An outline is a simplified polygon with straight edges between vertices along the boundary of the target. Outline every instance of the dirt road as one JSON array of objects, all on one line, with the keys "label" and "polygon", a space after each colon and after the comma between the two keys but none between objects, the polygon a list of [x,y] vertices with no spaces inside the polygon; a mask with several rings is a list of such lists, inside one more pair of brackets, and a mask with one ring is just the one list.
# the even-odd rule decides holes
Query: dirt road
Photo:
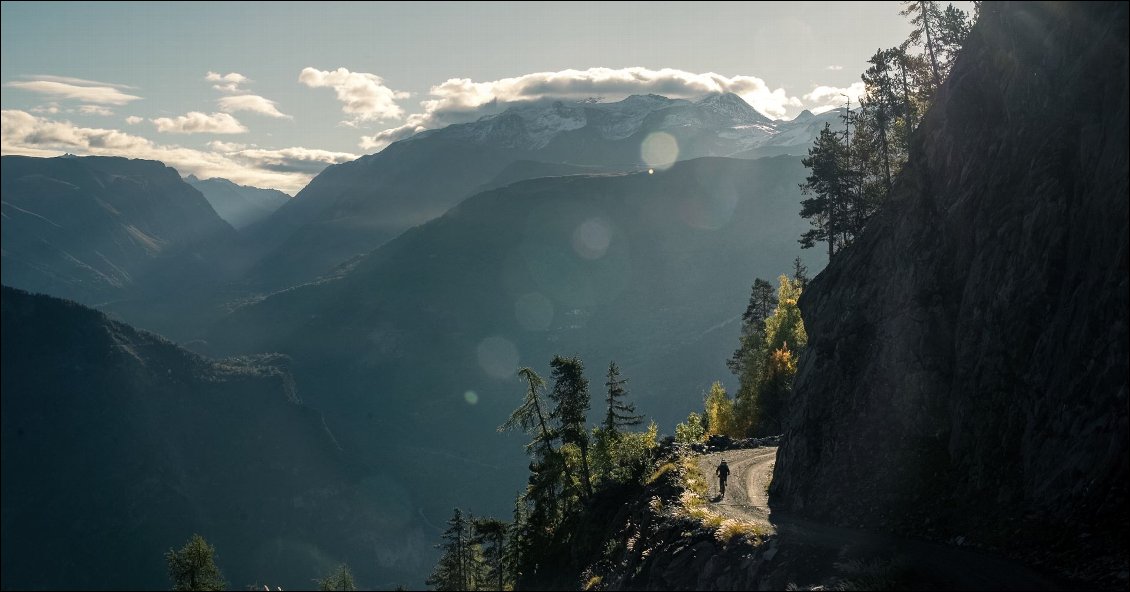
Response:
[{"label": "dirt road", "polygon": [[[883,587],[945,590],[1057,590],[1066,588],[1063,583],[1040,574],[1017,562],[968,547],[958,547],[891,535],[815,523],[779,512],[769,512],[767,492],[776,459],[776,446],[699,455],[697,461],[709,484],[708,492],[712,509],[726,517],[751,521],[765,525],[774,533],[781,548],[794,550],[795,578],[790,581],[803,588],[828,584],[838,577],[843,581],[845,565],[865,566],[871,573],[864,575],[873,578],[866,587]],[[715,470],[723,458],[731,468],[725,498],[718,498],[718,482]]]},{"label": "dirt road", "polygon": [[[713,501],[711,508],[726,517],[752,521],[774,530],[769,518],[767,489],[771,481],[777,451],[776,447],[759,448],[701,455],[698,459],[699,468],[707,478],[708,486],[708,497]],[[719,485],[715,470],[723,458],[731,469],[725,497],[719,498]]]}]

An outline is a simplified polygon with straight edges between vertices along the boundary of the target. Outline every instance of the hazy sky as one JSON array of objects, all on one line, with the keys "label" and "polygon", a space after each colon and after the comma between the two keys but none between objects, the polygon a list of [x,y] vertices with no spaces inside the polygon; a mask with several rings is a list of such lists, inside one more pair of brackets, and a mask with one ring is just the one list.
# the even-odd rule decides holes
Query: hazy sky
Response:
[{"label": "hazy sky", "polygon": [[843,100],[838,94],[857,82],[870,54],[903,41],[910,30],[896,2],[700,3],[193,3],[68,3],[4,2],[1,7],[3,154],[116,154],[162,160],[186,174],[224,176],[243,183],[277,187],[293,193],[323,166],[377,151],[389,142],[420,129],[473,119],[519,101],[550,97],[618,99],[635,92],[690,97],[720,90],[734,91],[771,118],[792,118],[804,108],[826,107]]}]

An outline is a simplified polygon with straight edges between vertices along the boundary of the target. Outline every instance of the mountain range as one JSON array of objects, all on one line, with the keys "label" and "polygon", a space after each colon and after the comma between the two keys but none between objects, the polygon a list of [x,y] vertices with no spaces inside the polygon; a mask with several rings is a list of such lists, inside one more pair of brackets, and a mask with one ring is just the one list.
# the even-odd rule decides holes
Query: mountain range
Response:
[{"label": "mountain range", "polygon": [[[554,354],[578,355],[586,362],[595,406],[609,361],[620,363],[639,409],[668,429],[714,381],[729,376],[724,362],[737,344],[742,310],[754,278],[789,273],[806,223],[796,215],[804,169],[797,154],[751,159],[752,150],[789,151],[818,117],[773,123],[730,94],[695,101],[636,96],[617,103],[528,104],[475,122],[423,133],[353,162],[330,167],[272,213],[236,231],[216,213],[245,191],[222,180],[184,179],[160,163],[96,157],[40,159],[4,156],[4,284],[84,302],[218,359],[203,358],[90,311],[5,289],[4,303],[36,315],[5,317],[5,347],[43,331],[54,309],[78,332],[25,359],[18,349],[5,359],[5,386],[40,405],[43,393],[72,389],[113,422],[71,428],[93,443],[122,435],[131,447],[174,451],[162,458],[133,462],[119,447],[93,464],[109,466],[106,478],[92,481],[92,500],[146,481],[158,465],[186,463],[185,476],[252,494],[231,474],[240,463],[280,468],[296,462],[287,446],[253,448],[219,464],[233,470],[207,476],[202,458],[249,445],[228,435],[167,443],[172,411],[141,398],[141,392],[173,393],[188,425],[205,426],[211,413],[224,415],[220,428],[250,437],[272,428],[298,432],[334,473],[299,481],[324,481],[333,516],[376,511],[353,497],[360,490],[397,516],[366,519],[343,531],[379,557],[350,560],[372,566],[365,579],[392,582],[420,572],[433,556],[432,539],[453,505],[471,503],[481,512],[506,515],[504,495],[521,487],[526,462],[515,439],[495,432],[522,395],[514,373],[523,364],[543,372]],[[267,565],[250,554],[259,546],[224,526],[259,514],[187,487],[180,476],[181,498],[133,503],[137,510],[171,516],[137,547],[168,549],[192,533],[172,532],[176,515],[196,517],[180,523],[210,525],[243,566]],[[101,356],[117,374],[84,388],[79,379],[89,365],[59,375],[62,386],[33,377],[70,355],[64,341],[98,337],[81,355]],[[286,407],[257,395],[238,400],[216,393],[187,401],[190,391],[234,393],[246,374],[277,376],[292,387]],[[321,527],[309,526],[311,542],[286,578],[336,553]],[[5,444],[5,479],[44,480],[42,471]],[[639,146],[656,133],[680,149],[674,162],[645,161]],[[87,260],[129,273],[85,292]],[[148,528],[110,510],[108,517],[75,540],[106,535],[117,522],[141,532]],[[310,524],[311,502],[302,501],[298,513],[265,502],[285,525]],[[317,409],[331,433],[334,451],[314,435],[302,409]],[[47,453],[63,472],[85,461],[77,445]],[[7,403],[5,422],[48,413],[30,403]],[[278,484],[280,499],[309,500],[293,477]],[[92,587],[96,583],[94,562],[67,571]],[[55,533],[27,552],[48,554],[66,533]],[[173,205],[169,219],[156,216],[136,204]],[[10,497],[32,506],[45,484]],[[240,572],[241,581],[265,581],[280,574]],[[258,520],[243,533],[282,532]],[[826,262],[815,252],[805,260],[814,273]],[[147,567],[146,582],[156,582],[159,558]],[[16,521],[10,537],[27,536],[28,525]],[[68,218],[74,204],[93,213]],[[32,555],[11,556],[33,567]],[[30,375],[7,371],[21,363]],[[286,372],[269,370],[284,359]]]},{"label": "mountain range", "polygon": [[236,229],[240,229],[268,216],[291,199],[289,195],[277,190],[238,185],[223,178],[213,178],[202,180],[189,174],[184,180],[189,184],[201,192],[219,216]]},{"label": "mountain range", "polygon": [[[804,155],[824,121],[835,121],[835,113],[785,122],[769,120],[735,94],[710,95],[698,101],[636,95],[614,103],[541,102],[513,107],[474,122],[426,131],[393,144],[378,153],[327,168],[292,200],[268,218],[247,229],[263,252],[248,279],[257,287],[271,290],[310,281],[356,255],[366,253],[408,229],[436,217],[483,187],[496,186],[495,177],[506,174],[511,182],[540,174],[543,166],[596,167],[607,170],[632,171],[648,168],[640,147],[652,134],[663,133],[677,150],[660,155],[672,161],[707,156],[735,156],[748,158],[770,154]],[[541,163],[523,177],[508,169],[521,160]]]}]

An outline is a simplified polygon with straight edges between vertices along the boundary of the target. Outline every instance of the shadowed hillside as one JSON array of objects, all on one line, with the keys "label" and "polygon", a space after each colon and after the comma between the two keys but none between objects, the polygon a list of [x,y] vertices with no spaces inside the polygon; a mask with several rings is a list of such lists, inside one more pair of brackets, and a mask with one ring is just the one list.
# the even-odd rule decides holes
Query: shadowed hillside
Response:
[{"label": "shadowed hillside", "polygon": [[889,204],[857,242],[837,257],[810,285],[800,303],[810,340],[797,377],[796,398],[773,481],[773,500],[783,507],[826,520],[963,540],[1017,553],[1030,552],[1073,576],[1125,583],[1128,458],[1127,364],[1128,357],[1127,4],[988,3],[949,79],[917,135],[914,150]]}]

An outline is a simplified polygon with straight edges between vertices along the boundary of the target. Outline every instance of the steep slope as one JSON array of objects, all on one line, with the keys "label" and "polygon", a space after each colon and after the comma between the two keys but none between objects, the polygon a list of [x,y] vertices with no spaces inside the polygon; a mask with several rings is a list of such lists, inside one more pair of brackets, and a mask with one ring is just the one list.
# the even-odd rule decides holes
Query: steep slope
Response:
[{"label": "steep slope", "polygon": [[218,563],[233,589],[257,582],[300,589],[341,560],[348,560],[363,581],[387,581],[421,569],[412,559],[396,556],[399,542],[425,536],[407,528],[382,488],[359,483],[319,414],[299,404],[285,359],[274,357],[210,361],[73,303],[3,287],[0,303],[2,326],[2,449],[2,572],[0,583],[4,589],[160,589],[169,586],[162,553],[183,544],[194,531],[203,534],[218,550]]},{"label": "steep slope", "polygon": [[1052,562],[1087,577],[1125,583],[1128,458],[1128,359],[1127,4],[1050,4],[1004,3],[984,6],[981,17],[941,94],[916,136],[910,164],[898,182],[893,199],[862,236],[811,283],[800,302],[810,341],[798,375],[794,408],[781,448],[772,491],[775,503],[815,517],[942,537],[956,536],[1005,549],[1039,549]]},{"label": "steep slope", "polygon": [[236,229],[241,229],[268,216],[291,199],[289,195],[277,190],[238,185],[226,179],[214,178],[202,180],[190,174],[185,180],[189,184],[201,192],[219,216]]},{"label": "steep slope", "polygon": [[[270,290],[310,281],[341,262],[367,252],[412,227],[436,217],[486,185],[517,161],[530,160],[548,164],[594,166],[615,170],[637,170],[644,166],[640,146],[652,133],[668,133],[678,147],[677,157],[684,160],[705,156],[727,156],[744,151],[750,157],[781,153],[804,154],[815,133],[799,142],[796,136],[808,133],[800,123],[770,121],[734,94],[712,95],[696,102],[653,95],[633,96],[615,103],[566,103],[560,101],[517,106],[474,122],[424,132],[393,144],[381,152],[327,168],[293,199],[269,218],[247,230],[261,247],[261,261],[251,273],[251,285]],[[774,141],[778,136],[785,138],[783,146]]]},{"label": "steep slope", "polygon": [[[438,525],[456,504],[509,513],[500,492],[519,488],[526,464],[516,441],[493,432],[517,403],[522,391],[514,372],[523,364],[544,372],[553,354],[579,354],[586,363],[596,408],[609,359],[620,363],[639,408],[669,429],[714,380],[730,377],[724,362],[736,345],[742,308],[755,275],[770,278],[790,269],[804,222],[796,216],[797,186],[805,171],[795,157],[751,161],[707,158],[679,163],[667,171],[606,176],[568,176],[525,181],[474,196],[436,220],[409,231],[361,260],[343,278],[288,290],[241,309],[215,326],[210,342],[218,353],[278,351],[294,356],[296,378],[311,402],[324,410],[344,446],[389,453],[379,469],[411,483],[411,491]],[[814,253],[807,264],[817,270],[824,264]],[[458,494],[448,484],[462,476]]]},{"label": "steep slope", "polygon": [[144,293],[162,293],[215,276],[224,266],[216,251],[219,245],[231,244],[235,232],[216,213],[200,193],[182,181],[176,171],[158,162],[107,157],[80,157],[37,158],[5,155],[1,160],[0,191],[2,198],[2,281],[8,285],[94,304]]}]

